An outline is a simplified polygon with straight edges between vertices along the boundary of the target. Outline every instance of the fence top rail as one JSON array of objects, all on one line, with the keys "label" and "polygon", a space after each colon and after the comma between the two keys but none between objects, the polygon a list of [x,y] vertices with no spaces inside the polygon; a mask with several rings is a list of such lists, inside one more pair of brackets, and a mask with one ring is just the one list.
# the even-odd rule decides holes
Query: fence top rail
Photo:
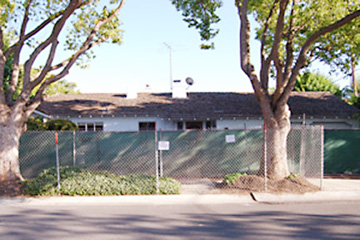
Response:
[{"label": "fence top rail", "polygon": [[[247,131],[263,131],[263,128],[255,127],[253,128],[249,128],[243,129],[245,128],[229,129],[204,129],[200,130],[196,129],[182,130],[166,130],[158,129],[157,132],[210,132],[231,132],[238,131],[242,132]],[[78,133],[97,133],[101,134],[108,133],[144,133],[155,132],[155,130],[141,131],[93,131],[89,132],[83,131],[60,131],[48,130],[46,131],[27,131],[24,133]],[[314,129],[319,129],[323,126],[318,125],[314,126],[304,125],[306,126],[300,125],[298,126],[293,126],[292,125],[291,130],[298,130],[307,129],[305,130]],[[360,131],[360,129],[326,129],[326,130],[353,131]]]}]

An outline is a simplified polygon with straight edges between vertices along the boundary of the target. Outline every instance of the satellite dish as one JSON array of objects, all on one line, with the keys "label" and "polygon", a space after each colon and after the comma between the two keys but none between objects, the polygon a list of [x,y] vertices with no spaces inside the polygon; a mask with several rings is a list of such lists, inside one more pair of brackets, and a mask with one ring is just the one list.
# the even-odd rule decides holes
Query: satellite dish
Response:
[{"label": "satellite dish", "polygon": [[190,77],[187,77],[185,81],[186,81],[187,84],[191,86],[192,85],[194,84],[194,80]]}]

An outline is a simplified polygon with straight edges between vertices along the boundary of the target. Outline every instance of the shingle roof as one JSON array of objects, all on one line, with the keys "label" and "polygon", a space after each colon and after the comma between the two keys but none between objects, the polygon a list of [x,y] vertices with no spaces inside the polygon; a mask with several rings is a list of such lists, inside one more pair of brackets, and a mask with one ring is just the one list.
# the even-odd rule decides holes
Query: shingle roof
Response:
[{"label": "shingle roof", "polygon": [[[261,111],[256,99],[252,93],[218,92],[201,92],[197,93],[189,93],[187,99],[173,99],[170,93],[139,93],[137,99],[127,99],[125,94],[88,94],[62,95],[48,96],[38,109],[53,116],[58,116],[62,117],[71,116],[112,116],[158,116],[166,118],[179,119],[181,118],[186,119],[199,118],[197,119],[237,117],[241,118],[252,117],[261,117]],[[293,92],[289,100],[290,108],[292,112],[292,116],[302,116],[305,112],[306,116],[321,117],[350,117],[359,112],[357,108],[347,104],[335,96],[327,92]]]}]

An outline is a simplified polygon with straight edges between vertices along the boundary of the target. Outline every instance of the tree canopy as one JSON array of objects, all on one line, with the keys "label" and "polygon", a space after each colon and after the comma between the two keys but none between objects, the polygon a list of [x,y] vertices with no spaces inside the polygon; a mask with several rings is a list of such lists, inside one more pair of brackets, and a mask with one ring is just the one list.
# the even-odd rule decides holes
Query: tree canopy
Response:
[{"label": "tree canopy", "polygon": [[330,92],[335,95],[340,96],[341,96],[341,91],[338,85],[335,84],[330,77],[325,76],[319,73],[315,73],[307,71],[303,73],[302,73],[297,77],[294,89],[296,91],[304,92],[307,91],[326,91]]},{"label": "tree canopy", "polygon": [[[73,0],[59,1],[29,0],[19,1],[5,0],[0,2],[0,20],[1,24],[0,35],[0,103],[9,106],[15,105],[18,97],[26,101],[27,111],[27,117],[39,105],[44,91],[49,85],[61,79],[68,74],[70,69],[75,63],[85,65],[88,58],[94,56],[90,49],[104,42],[121,43],[122,30],[119,28],[120,22],[117,16],[122,6],[124,1],[116,0],[101,1],[97,0],[89,1]],[[4,72],[8,70],[10,64],[12,72],[10,77],[4,78]],[[20,60],[30,51],[29,57],[21,64]],[[30,100],[30,93],[37,88],[35,96]],[[23,73],[21,87],[19,81],[20,69]],[[33,69],[40,69],[36,74],[32,74]],[[6,60],[13,58],[11,64]],[[65,52],[69,52],[68,56],[64,57]],[[21,89],[20,93],[16,92]]]},{"label": "tree canopy", "polygon": [[42,101],[45,90],[52,84],[62,79],[67,75],[74,64],[86,65],[88,59],[94,56],[92,52],[93,47],[106,42],[120,44],[122,35],[118,15],[124,4],[124,0],[0,0],[0,133],[0,180],[11,180],[22,179],[18,158],[19,139],[26,127],[26,121]]}]

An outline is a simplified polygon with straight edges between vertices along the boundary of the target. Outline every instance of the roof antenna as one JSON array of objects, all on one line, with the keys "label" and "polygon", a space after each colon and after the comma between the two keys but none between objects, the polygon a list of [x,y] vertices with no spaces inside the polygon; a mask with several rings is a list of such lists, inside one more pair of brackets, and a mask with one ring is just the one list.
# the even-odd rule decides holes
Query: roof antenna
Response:
[{"label": "roof antenna", "polygon": [[173,48],[168,44],[166,42],[162,43],[167,47],[168,47],[169,51],[169,57],[170,73],[170,91],[172,91],[173,87],[173,82],[172,78],[173,80],[172,71],[172,52]]}]

